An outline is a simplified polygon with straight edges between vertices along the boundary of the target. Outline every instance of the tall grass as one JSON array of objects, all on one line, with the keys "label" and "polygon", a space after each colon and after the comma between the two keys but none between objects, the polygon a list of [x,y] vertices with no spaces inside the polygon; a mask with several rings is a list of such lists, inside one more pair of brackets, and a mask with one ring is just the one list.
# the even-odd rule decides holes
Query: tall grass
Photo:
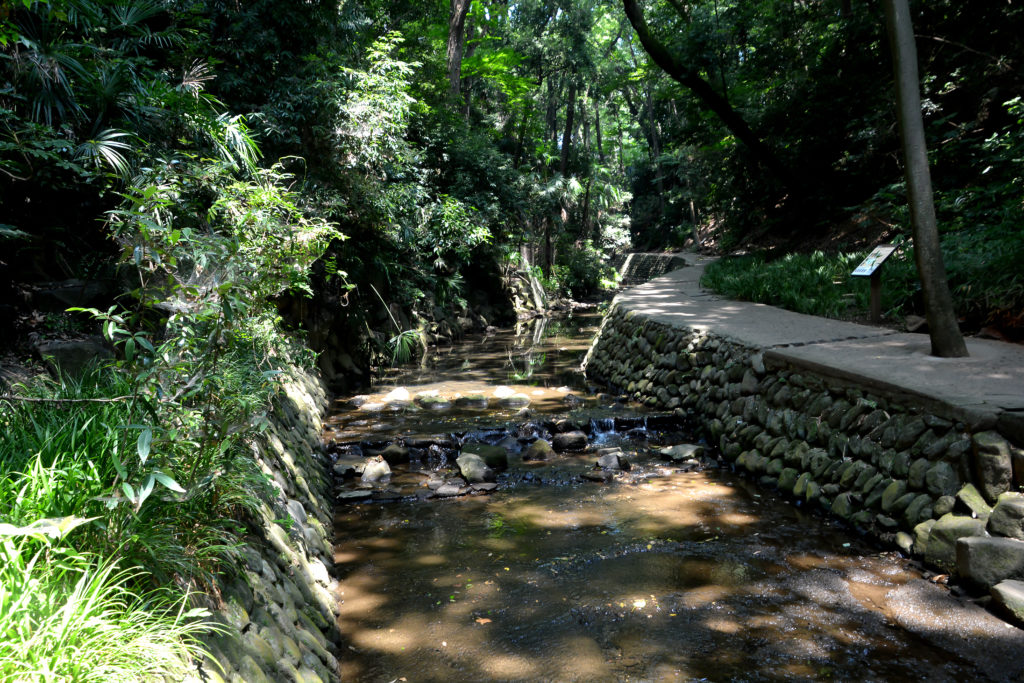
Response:
[{"label": "tall grass", "polygon": [[132,587],[138,583],[139,571],[119,570],[115,563],[9,533],[0,542],[0,681],[78,682],[105,681],[182,680],[193,666],[192,660],[205,654],[197,638],[212,628],[198,618],[206,613],[186,610],[187,596],[165,591],[141,593]]},{"label": "tall grass", "polygon": [[[130,377],[114,368],[96,369],[79,378],[39,379],[19,388],[18,396],[0,399],[0,681],[104,681],[181,680],[199,650],[195,636],[210,629],[199,613],[186,611],[187,589],[212,587],[217,576],[231,567],[245,531],[240,519],[255,505],[267,485],[250,453],[243,432],[209,441],[204,449],[197,438],[173,439],[167,436],[176,414],[165,414],[136,397]],[[129,501],[122,484],[142,479],[155,466],[162,472],[187,472],[188,488],[155,487],[137,506]],[[250,372],[243,367],[226,379],[228,389],[252,405],[224,407],[237,420],[262,406]],[[139,457],[139,436],[146,428],[162,435],[145,460]]]}]

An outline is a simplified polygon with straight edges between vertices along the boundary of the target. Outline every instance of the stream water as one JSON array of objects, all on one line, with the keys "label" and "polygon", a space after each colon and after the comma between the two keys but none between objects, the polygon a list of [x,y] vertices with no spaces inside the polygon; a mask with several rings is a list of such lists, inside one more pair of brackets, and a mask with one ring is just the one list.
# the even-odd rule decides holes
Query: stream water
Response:
[{"label": "stream water", "polygon": [[[648,414],[589,387],[576,369],[600,321],[594,314],[478,337],[433,353],[424,366],[390,373],[366,396],[340,398],[326,433],[339,464],[335,559],[344,638],[343,681],[442,681],[901,680],[956,681],[988,678],[971,663],[897,625],[893,601],[901,588],[924,580],[896,554],[881,553],[823,518],[809,516],[708,461],[665,462],[658,449],[690,440],[679,421]],[[461,443],[500,443],[510,453],[508,470],[499,473],[493,492],[458,481],[453,461]],[[587,451],[559,455],[542,462],[523,462],[523,449],[535,438],[576,427],[589,434]],[[394,444],[405,452],[387,479],[366,485],[343,463],[364,460]],[[619,448],[630,469],[595,476],[596,448]]]}]

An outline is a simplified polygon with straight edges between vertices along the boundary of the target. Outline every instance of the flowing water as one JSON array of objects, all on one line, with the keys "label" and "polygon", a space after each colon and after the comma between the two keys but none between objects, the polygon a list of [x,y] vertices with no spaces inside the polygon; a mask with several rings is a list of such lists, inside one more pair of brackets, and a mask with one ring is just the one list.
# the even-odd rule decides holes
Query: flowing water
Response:
[{"label": "flowing water", "polygon": [[[662,460],[658,448],[688,440],[679,422],[645,414],[589,387],[576,370],[600,319],[593,315],[474,339],[435,353],[423,367],[391,374],[367,396],[341,400],[327,432],[340,461],[365,458],[396,442],[408,451],[410,462],[395,466],[391,478],[371,486],[351,477],[339,482],[335,556],[344,646],[344,681],[392,681],[985,680],[990,676],[951,650],[900,626],[900,603],[915,585],[939,592],[895,554],[882,553],[824,519],[777,500],[725,469]],[[475,490],[459,481],[451,497],[438,497],[438,483],[456,478],[452,462],[461,441],[500,442],[511,453],[508,471],[499,474],[495,491]],[[537,463],[522,461],[522,448],[536,436],[575,427],[589,431],[590,449]],[[619,448],[631,468],[594,478],[595,448]],[[502,402],[514,393],[530,398],[530,415],[517,412],[520,399]],[[903,611],[922,612],[916,603]]]}]

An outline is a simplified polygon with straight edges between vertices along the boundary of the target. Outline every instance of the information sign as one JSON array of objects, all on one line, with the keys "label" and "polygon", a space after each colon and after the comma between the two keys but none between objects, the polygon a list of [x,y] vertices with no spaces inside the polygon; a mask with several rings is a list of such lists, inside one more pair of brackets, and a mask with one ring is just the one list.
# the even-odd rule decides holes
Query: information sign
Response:
[{"label": "information sign", "polygon": [[894,251],[897,247],[890,245],[882,245],[875,248],[857,267],[852,273],[853,276],[871,276]]}]

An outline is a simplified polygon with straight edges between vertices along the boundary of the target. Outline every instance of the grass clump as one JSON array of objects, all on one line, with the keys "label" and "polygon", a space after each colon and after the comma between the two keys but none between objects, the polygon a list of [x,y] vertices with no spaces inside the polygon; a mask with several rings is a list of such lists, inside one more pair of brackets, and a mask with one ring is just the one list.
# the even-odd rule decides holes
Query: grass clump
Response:
[{"label": "grass clump", "polygon": [[[140,572],[120,569],[116,563],[37,540],[44,525],[37,524],[27,529],[5,525],[0,533],[0,657],[0,681],[46,681],[105,682],[153,680],[183,680],[190,671],[193,658],[205,654],[197,638],[211,628],[199,619],[206,612],[186,609],[187,596],[168,591],[137,592]],[[35,539],[20,535],[30,530]]]}]

